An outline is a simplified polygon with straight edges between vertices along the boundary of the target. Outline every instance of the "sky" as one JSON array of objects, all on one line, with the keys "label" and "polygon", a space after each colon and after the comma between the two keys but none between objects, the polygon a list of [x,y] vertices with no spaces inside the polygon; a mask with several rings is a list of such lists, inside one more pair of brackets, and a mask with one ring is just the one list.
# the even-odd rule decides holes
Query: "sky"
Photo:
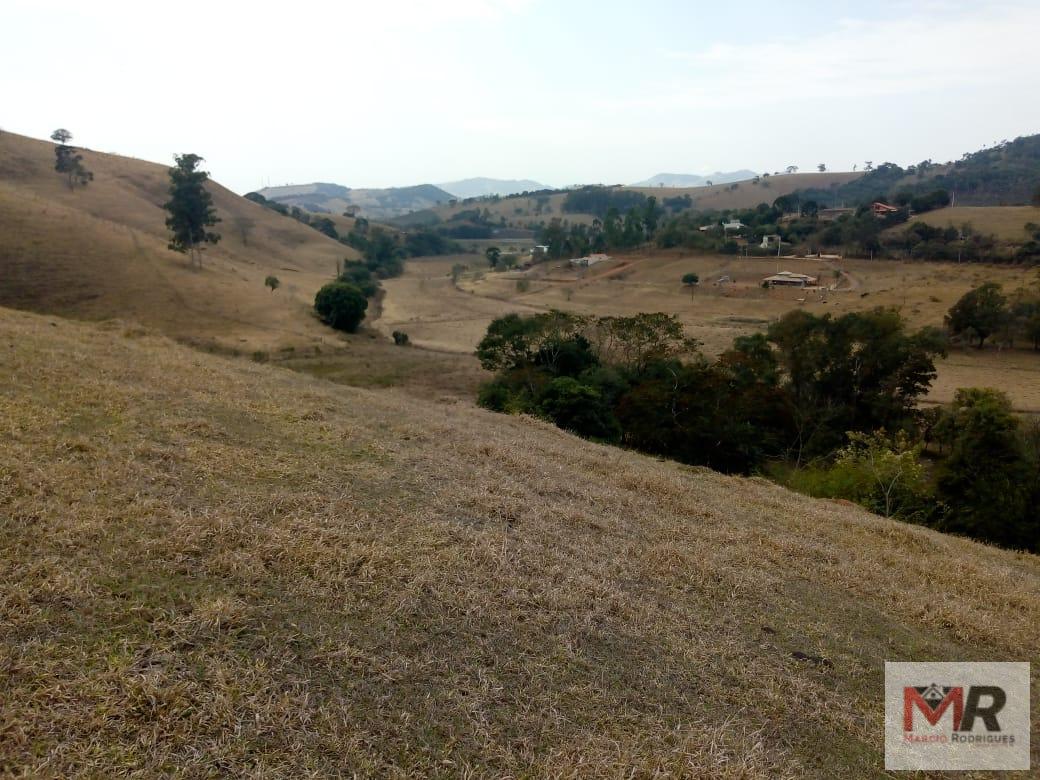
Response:
[{"label": "sky", "polygon": [[353,187],[399,186],[480,176],[533,179],[554,187],[582,183],[630,183],[660,172],[705,174],[738,169],[773,172],[785,168],[848,170],[867,161],[907,164],[930,158],[939,163],[1005,139],[1040,132],[1040,1],[961,2],[957,0],[699,3],[692,0],[626,0],[380,0],[373,2],[186,0],[0,0],[0,129],[42,138],[65,126],[84,147],[167,163],[175,153],[200,153],[213,177],[241,194],[265,185],[326,181]]}]

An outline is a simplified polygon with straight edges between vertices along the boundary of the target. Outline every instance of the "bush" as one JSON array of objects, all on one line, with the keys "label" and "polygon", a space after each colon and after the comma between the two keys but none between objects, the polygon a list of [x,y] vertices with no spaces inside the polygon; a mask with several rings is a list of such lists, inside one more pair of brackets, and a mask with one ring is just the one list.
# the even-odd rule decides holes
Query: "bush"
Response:
[{"label": "bush", "polygon": [[540,398],[539,411],[560,427],[589,438],[614,442],[619,441],[621,434],[621,428],[610,407],[597,389],[581,383],[573,378],[564,376],[554,379],[544,390]]},{"label": "bush", "polygon": [[315,309],[323,321],[335,329],[354,333],[364,318],[368,303],[366,297],[358,287],[341,281],[325,284],[318,292],[315,298]]},{"label": "bush", "polygon": [[402,346],[408,346],[410,342],[408,335],[402,331],[394,331],[392,335],[395,345]]},{"label": "bush", "polygon": [[497,412],[504,412],[508,409],[511,399],[511,392],[508,386],[504,383],[498,380],[492,380],[481,385],[478,392],[477,402],[479,406]]}]

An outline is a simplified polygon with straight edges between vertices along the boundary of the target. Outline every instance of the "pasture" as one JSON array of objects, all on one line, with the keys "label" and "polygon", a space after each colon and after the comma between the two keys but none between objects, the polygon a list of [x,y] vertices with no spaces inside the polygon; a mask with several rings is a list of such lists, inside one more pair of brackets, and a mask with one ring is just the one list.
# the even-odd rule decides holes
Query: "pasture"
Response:
[{"label": "pasture", "polygon": [[[913,328],[942,325],[945,312],[968,290],[986,281],[1000,282],[1008,291],[1037,282],[1037,272],[1009,266],[921,262],[756,258],[732,256],[686,256],[672,251],[648,254],[620,256],[586,269],[573,269],[560,262],[542,263],[526,271],[490,272],[479,255],[410,261],[403,277],[388,281],[382,316],[375,324],[381,331],[405,330],[417,345],[444,351],[471,353],[492,319],[510,311],[533,312],[557,309],[592,315],[629,315],[644,311],[663,311],[678,316],[707,353],[715,354],[727,348],[735,337],[763,330],[770,322],[793,308],[836,315],[881,306],[898,307]],[[929,399],[938,402],[949,401],[956,386],[995,386],[1009,393],[1018,409],[1040,412],[1040,355],[1029,351],[955,349],[941,365]],[[761,280],[780,269],[819,277],[820,289],[762,289]],[[697,273],[701,282],[694,288],[683,286],[680,278],[687,272]],[[471,267],[453,284],[449,271],[456,262]]]}]

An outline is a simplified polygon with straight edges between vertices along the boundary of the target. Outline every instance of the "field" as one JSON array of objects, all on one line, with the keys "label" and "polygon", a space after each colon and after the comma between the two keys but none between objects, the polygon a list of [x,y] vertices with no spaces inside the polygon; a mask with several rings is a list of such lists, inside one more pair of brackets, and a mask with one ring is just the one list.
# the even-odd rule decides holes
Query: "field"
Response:
[{"label": "field", "polygon": [[[561,264],[541,264],[526,272],[487,273],[479,256],[410,261],[405,277],[388,281],[383,316],[376,324],[383,331],[405,330],[417,345],[462,353],[472,352],[491,319],[509,311],[542,311],[554,308],[592,315],[661,311],[676,314],[710,354],[728,348],[734,337],[762,330],[770,321],[797,306],[816,313],[841,313],[881,306],[898,306],[912,327],[941,326],[946,312],[963,293],[986,280],[999,281],[1009,290],[1037,282],[1037,272],[1015,267],[922,262],[754,258],[730,256],[683,256],[672,251],[647,255],[621,256],[578,272]],[[1025,352],[957,350],[943,363],[929,399],[937,403],[951,400],[955,387],[971,385],[996,386],[1009,393],[1018,409],[1040,413],[1040,354]],[[760,280],[781,269],[820,277],[824,291],[761,289]],[[472,267],[455,285],[447,274],[455,261]],[[695,290],[679,283],[686,272],[697,272],[701,281]]]},{"label": "field", "polygon": [[1024,226],[1028,223],[1040,224],[1040,208],[1027,206],[960,207],[955,206],[936,210],[912,217],[910,222],[920,221],[933,227],[947,228],[951,226],[959,229],[965,224],[970,224],[976,233],[987,235],[992,234],[1002,241],[1014,243],[1021,243],[1029,238]]},{"label": "field", "polygon": [[[0,774],[20,776],[482,776],[776,778],[887,777],[880,764],[884,659],[1036,659],[1040,650],[1039,559],[882,519],[846,503],[814,501],[758,479],[732,478],[586,442],[539,422],[483,412],[469,404],[433,404],[396,391],[347,388],[272,366],[208,355],[116,323],[97,325],[0,309],[0,412],[6,440],[0,458]],[[1032,708],[1040,703],[1035,664]]]},{"label": "field", "polygon": [[[134,159],[84,151],[84,163],[96,176],[88,187],[70,192],[54,169],[53,145],[5,132],[0,135],[0,261],[3,272],[0,305],[97,320],[117,317],[199,345],[246,351],[278,349],[293,345],[319,345],[330,340],[329,332],[310,314],[315,290],[334,275],[337,262],[358,253],[307,227],[246,200],[212,182],[210,189],[220,219],[221,243],[206,250],[203,271],[191,270],[186,257],[169,250],[162,206],[168,196],[166,167]],[[268,274],[278,277],[283,285],[273,294],[263,283]]]}]

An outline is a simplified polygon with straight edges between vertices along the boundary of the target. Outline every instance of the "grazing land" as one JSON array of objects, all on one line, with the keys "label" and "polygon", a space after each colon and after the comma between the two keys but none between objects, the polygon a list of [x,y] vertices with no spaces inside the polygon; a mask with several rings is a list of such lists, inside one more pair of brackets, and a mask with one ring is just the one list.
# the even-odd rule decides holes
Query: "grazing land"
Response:
[{"label": "grazing land", "polygon": [[[70,191],[54,169],[54,145],[5,132],[0,135],[0,264],[3,269],[0,305],[95,320],[119,318],[201,345],[252,352],[301,345],[313,346],[337,339],[311,315],[315,290],[335,275],[337,263],[358,253],[299,223],[238,196],[213,182],[208,185],[221,221],[216,227],[222,241],[205,251],[202,271],[192,270],[185,256],[169,250],[163,203],[168,199],[167,168],[153,163],[83,150],[84,163],[96,176],[87,187]],[[278,277],[282,285],[273,294],[263,283],[268,274]]]},{"label": "grazing land", "polygon": [[1031,223],[1040,225],[1040,208],[1032,206],[954,206],[936,210],[913,216],[909,222],[920,221],[930,226],[940,228],[953,227],[959,229],[967,223],[977,233],[995,235],[998,240],[1019,244],[1029,239],[1029,234],[1025,229],[1026,224]]},{"label": "grazing land", "polygon": [[[490,273],[479,256],[410,261],[404,276],[388,282],[382,318],[375,324],[387,333],[398,328],[407,331],[416,345],[470,354],[493,318],[510,311],[542,311],[554,308],[592,315],[631,315],[645,310],[677,314],[706,352],[715,354],[730,346],[736,336],[760,331],[785,312],[798,307],[820,314],[831,311],[837,314],[880,306],[898,306],[912,327],[941,326],[948,310],[966,291],[987,281],[1001,282],[1008,291],[1038,282],[1037,271],[1013,266],[920,262],[692,256],[665,252],[619,256],[585,269],[571,269],[564,263],[546,262],[526,271]],[[940,403],[951,400],[957,386],[994,386],[1007,391],[1020,411],[1040,412],[1040,355],[1027,351],[957,349],[939,365],[939,376],[928,399]],[[779,269],[816,276],[825,290],[762,289],[761,280]],[[686,287],[679,281],[687,271],[697,273],[701,281],[696,288]],[[471,267],[453,284],[448,272],[456,262]]]},{"label": "grazing land", "polygon": [[[543,423],[484,412],[468,404],[430,404],[393,391],[347,388],[268,365],[208,355],[115,323],[97,325],[0,309],[0,401],[6,444],[0,451],[0,625],[0,773],[15,775],[302,775],[784,778],[881,777],[883,660],[1035,658],[1040,650],[1039,559],[880,518],[850,504],[812,500],[758,479],[733,478],[583,441]],[[1040,702],[1034,664],[1033,708]]]}]

